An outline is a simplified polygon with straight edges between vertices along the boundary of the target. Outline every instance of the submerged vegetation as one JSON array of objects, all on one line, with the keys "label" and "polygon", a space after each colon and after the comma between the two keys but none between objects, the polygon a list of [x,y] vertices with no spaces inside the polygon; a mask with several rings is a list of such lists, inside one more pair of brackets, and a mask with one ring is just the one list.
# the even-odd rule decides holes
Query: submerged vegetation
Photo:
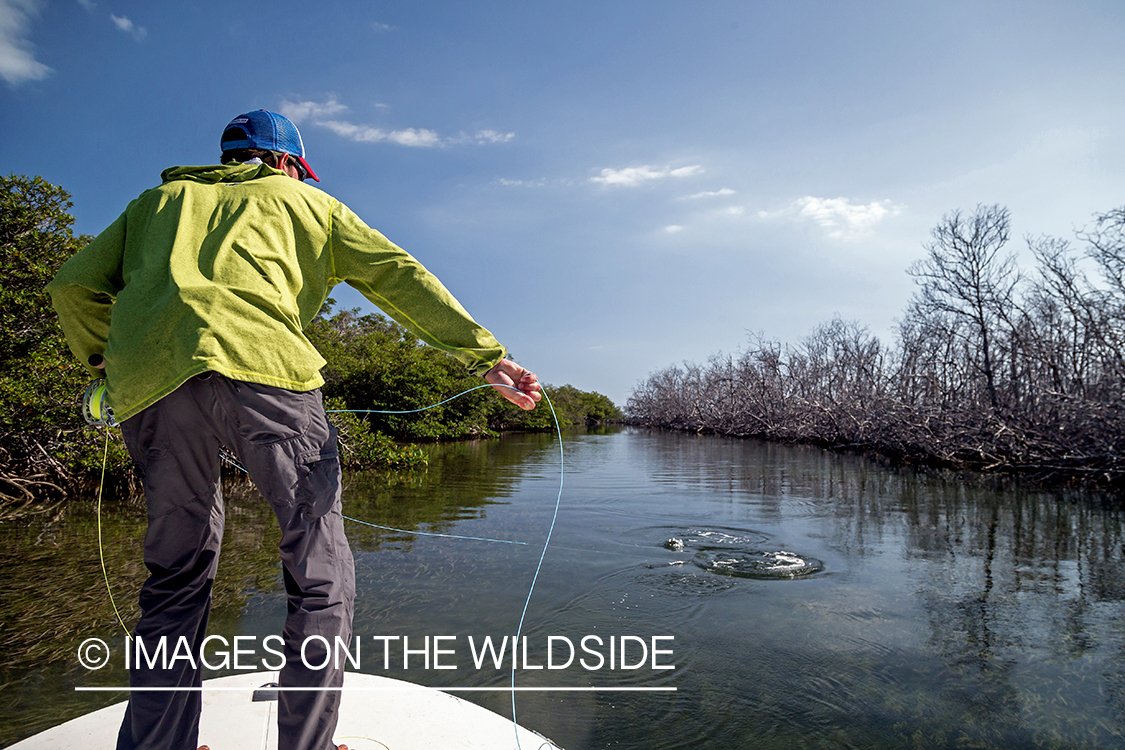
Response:
[{"label": "submerged vegetation", "polygon": [[[13,175],[0,178],[0,323],[4,331],[0,343],[0,518],[46,508],[44,499],[64,497],[86,482],[97,481],[105,454],[109,483],[120,488],[131,484],[131,466],[118,431],[112,430],[107,442],[103,433],[85,423],[81,411],[81,395],[90,377],[69,351],[44,288],[62,263],[92,238],[72,234],[69,193],[41,178]],[[367,410],[410,410],[430,406],[484,382],[446,354],[423,345],[404,329],[379,315],[362,315],[356,310],[332,311],[327,305],[306,332],[328,361],[323,391],[328,409]],[[340,430],[342,461],[347,468],[416,467],[426,462],[418,442],[494,437],[502,430],[554,430],[554,421],[548,408],[525,413],[489,389],[480,389],[436,408],[414,414],[388,415],[337,413],[330,417]],[[563,427],[619,419],[621,414],[607,397],[566,386],[544,386]]]},{"label": "submerged vegetation", "polygon": [[896,342],[888,347],[857,323],[834,318],[795,346],[756,337],[738,355],[716,354],[704,365],[689,363],[655,372],[633,390],[626,408],[633,422],[645,425],[873,451],[902,462],[1028,475],[1042,481],[1069,481],[1121,488],[1125,481],[1125,207],[1095,217],[1092,227],[1077,233],[1077,245],[1052,236],[1026,239],[1036,265],[1030,273],[1019,267],[1008,248],[1010,212],[996,205],[946,215],[933,230],[926,257],[907,269],[919,287],[898,324]]}]

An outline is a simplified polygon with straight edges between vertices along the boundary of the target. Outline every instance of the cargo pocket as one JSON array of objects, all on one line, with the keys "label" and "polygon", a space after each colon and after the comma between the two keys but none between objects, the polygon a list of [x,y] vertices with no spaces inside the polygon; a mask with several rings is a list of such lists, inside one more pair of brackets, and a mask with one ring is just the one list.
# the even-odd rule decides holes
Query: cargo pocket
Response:
[{"label": "cargo pocket", "polygon": [[310,426],[311,416],[309,392],[293,392],[273,386],[241,381],[228,381],[235,393],[239,405],[238,428],[240,437],[251,445],[266,446],[298,438],[306,433]]},{"label": "cargo pocket", "polygon": [[307,520],[316,520],[328,513],[339,501],[341,493],[341,471],[337,449],[327,449],[310,451],[297,456],[297,464],[298,478],[295,496],[298,513]]}]

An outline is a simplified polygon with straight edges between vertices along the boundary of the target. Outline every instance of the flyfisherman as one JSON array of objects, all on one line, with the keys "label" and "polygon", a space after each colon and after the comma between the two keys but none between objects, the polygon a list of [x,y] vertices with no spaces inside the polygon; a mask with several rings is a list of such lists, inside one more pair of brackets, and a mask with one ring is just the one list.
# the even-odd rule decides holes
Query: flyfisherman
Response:
[{"label": "flyfisherman", "polygon": [[[140,593],[141,617],[133,635],[153,644],[164,637],[170,647],[186,637],[196,658],[174,660],[168,669],[131,664],[129,704],[118,737],[117,750],[195,750],[202,699],[198,691],[142,691],[137,688],[200,686],[199,652],[205,634],[224,524],[224,508],[219,485],[221,445],[234,452],[274,511],[282,531],[280,549],[288,610],[283,632],[285,663],[279,678],[282,687],[337,688],[343,684],[343,667],[314,670],[328,654],[314,653],[319,642],[351,641],[354,591],[353,558],[342,527],[340,470],[335,429],[326,419],[319,389],[324,361],[303,333],[336,283],[347,282],[420,339],[453,355],[522,409],[533,409],[542,396],[536,376],[505,357],[507,352],[418,261],[362,221],[343,204],[303,180],[319,181],[307,162],[297,126],[280,114],[259,110],[235,117],[221,134],[221,165],[172,167],[162,172],[162,183],[135,198],[115,222],[63,265],[48,288],[71,350],[98,377],[103,367],[109,398],[144,489],[149,514],[143,556],[150,575]],[[329,750],[333,745],[340,695],[338,690],[279,691],[279,747],[283,750]]]}]

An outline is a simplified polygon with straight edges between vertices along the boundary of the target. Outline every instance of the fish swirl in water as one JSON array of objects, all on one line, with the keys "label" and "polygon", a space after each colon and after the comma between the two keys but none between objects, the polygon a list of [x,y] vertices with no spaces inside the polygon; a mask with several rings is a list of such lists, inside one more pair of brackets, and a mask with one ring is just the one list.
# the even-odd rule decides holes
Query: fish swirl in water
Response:
[{"label": "fish swirl in water", "polygon": [[694,555],[693,564],[705,570],[722,575],[761,579],[790,579],[810,575],[821,571],[824,567],[821,561],[783,550],[774,551],[733,549],[729,548],[703,548]]}]

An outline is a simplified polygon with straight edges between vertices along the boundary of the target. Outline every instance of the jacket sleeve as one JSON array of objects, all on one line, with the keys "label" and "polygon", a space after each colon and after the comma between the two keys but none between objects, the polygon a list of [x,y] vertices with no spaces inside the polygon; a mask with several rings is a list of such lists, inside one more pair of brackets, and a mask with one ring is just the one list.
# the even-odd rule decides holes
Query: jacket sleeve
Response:
[{"label": "jacket sleeve", "polygon": [[126,214],[124,213],[88,245],[65,262],[47,287],[63,331],[71,350],[91,374],[100,377],[104,372],[89,365],[90,355],[104,353],[109,331],[112,304],[123,287],[122,266],[126,228]]},{"label": "jacket sleeve", "polygon": [[393,244],[379,232],[369,227],[347,207],[337,202],[333,210],[331,238],[331,249],[335,281],[347,282],[394,320],[405,327],[425,343],[448,352],[468,367],[474,374],[482,375],[507,355],[506,351],[488,330],[479,325],[436,277],[406,251]]}]

